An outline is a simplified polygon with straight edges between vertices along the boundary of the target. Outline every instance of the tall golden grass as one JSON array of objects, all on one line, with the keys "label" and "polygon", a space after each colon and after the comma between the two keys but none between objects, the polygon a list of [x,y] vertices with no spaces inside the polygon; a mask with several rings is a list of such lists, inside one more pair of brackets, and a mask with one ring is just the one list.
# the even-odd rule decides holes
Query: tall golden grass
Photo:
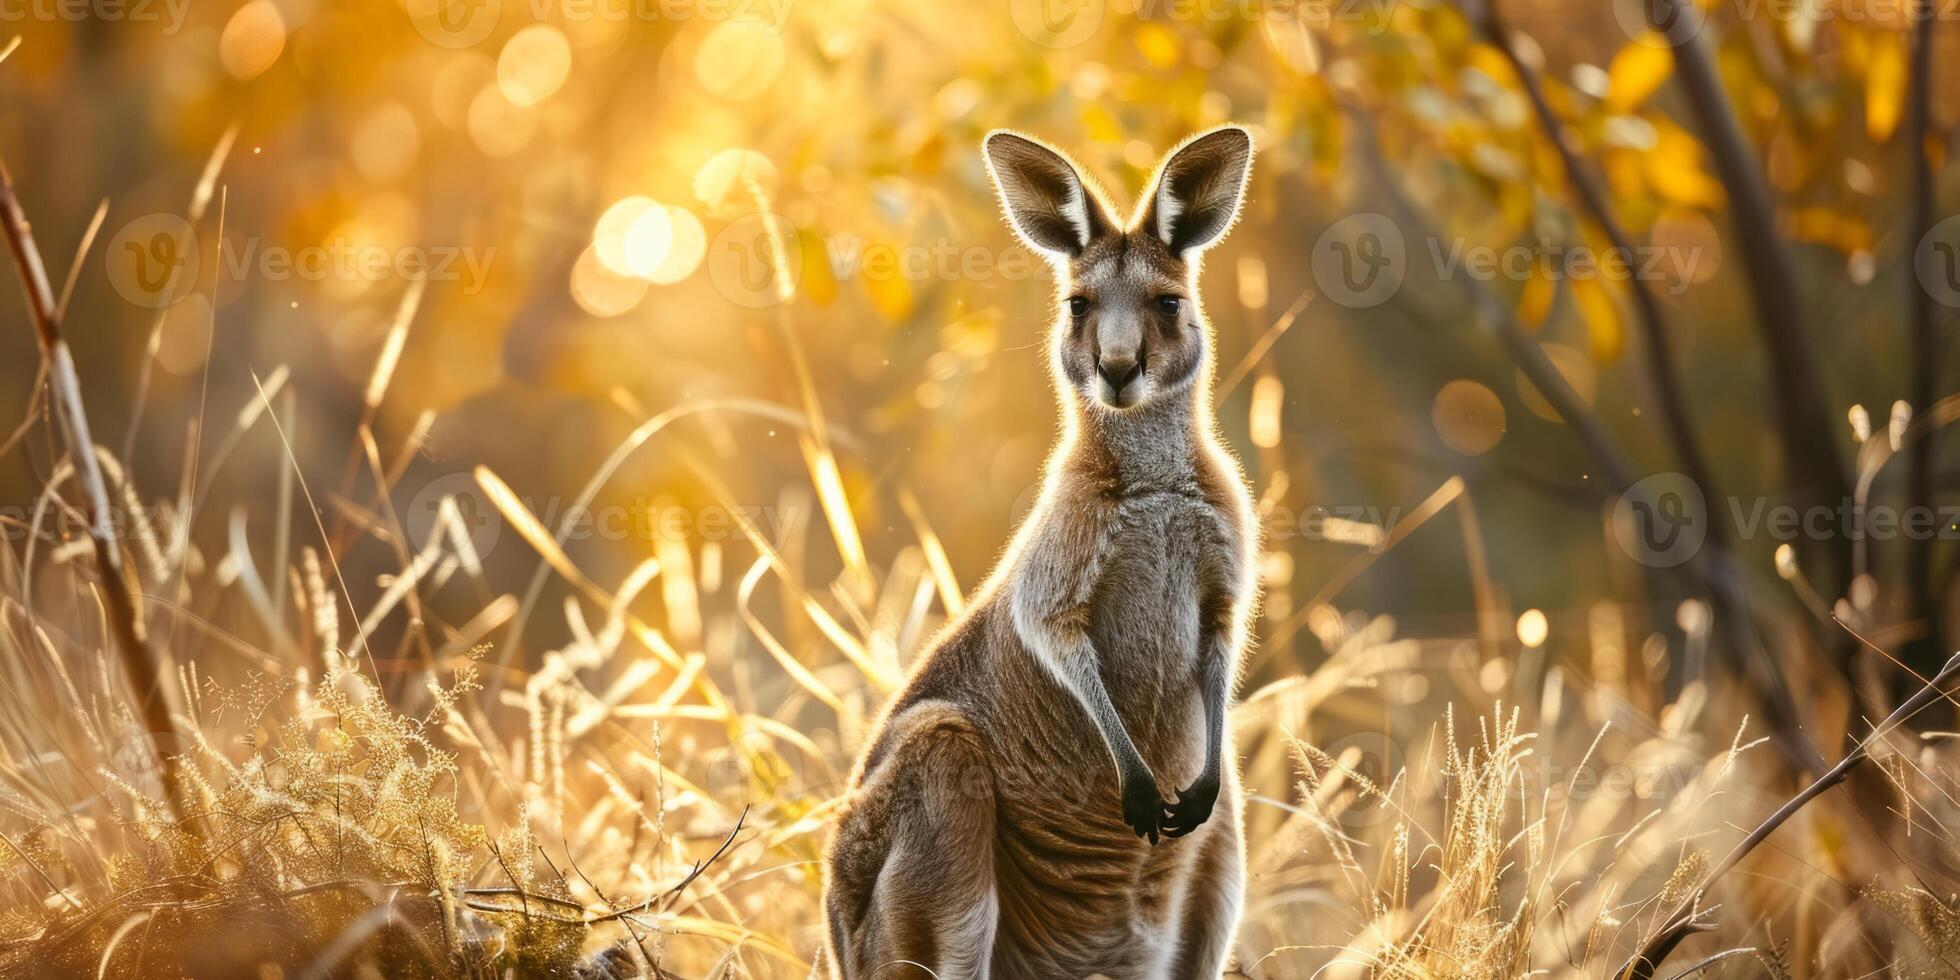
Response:
[{"label": "tall golden grass", "polygon": [[[492,504],[509,543],[527,548],[538,572],[524,592],[493,585],[456,495],[438,501],[433,532],[415,541],[392,500],[427,428],[383,446],[372,427],[420,294],[410,287],[362,399],[346,481],[330,495],[308,483],[285,426],[297,397],[275,372],[243,404],[207,406],[204,471],[167,490],[102,449],[54,470],[0,557],[0,968],[8,976],[807,976],[820,969],[820,849],[869,718],[964,595],[927,503],[892,490],[909,532],[897,546],[864,533],[793,330],[781,331],[800,389],[797,407],[727,398],[651,413],[623,393],[615,401],[641,423],[589,480],[580,504],[595,500],[626,459],[689,419],[763,419],[794,432],[805,479],[779,489],[785,521],[767,528],[743,515],[712,458],[694,465],[735,521],[727,543],[655,537],[653,553],[612,581],[582,567],[563,545],[571,524],[536,514],[501,475],[480,467],[457,493]],[[1663,696],[1657,638],[1611,601],[1560,614],[1573,628],[1559,651],[1486,597],[1474,636],[1402,636],[1391,619],[1341,605],[1340,591],[1418,527],[1457,524],[1476,562],[1474,503],[1453,478],[1312,593],[1270,569],[1264,636],[1304,628],[1326,656],[1243,692],[1233,723],[1249,790],[1249,897],[1235,970],[1252,977],[1494,978],[1611,975],[1687,905],[1693,935],[1659,975],[1952,975],[1960,963],[1960,918],[1950,893],[1959,802],[1950,732],[1874,727],[1841,686],[1790,681],[1827,724],[1801,734],[1829,757],[1868,741],[1876,779],[1803,808],[1722,878],[1706,880],[1803,779],[1771,746],[1743,688],[1714,675]],[[278,526],[255,528],[199,510],[229,448],[252,434],[283,446],[288,470]],[[564,645],[517,656],[522,622],[561,617]],[[424,602],[473,595],[475,614],[453,626],[424,614]],[[1692,601],[1677,610],[1689,643],[1708,643],[1708,611]],[[346,574],[353,556],[391,561],[392,572],[363,580]],[[541,608],[539,584],[554,577],[570,589],[560,609]],[[136,599],[135,630],[119,630],[115,595]],[[1854,594],[1836,605],[1853,627],[1865,603]]]},{"label": "tall golden grass", "polygon": [[[0,966],[11,976],[808,976],[817,955],[820,847],[865,721],[961,594],[922,509],[909,504],[915,540],[892,554],[852,554],[858,535],[826,445],[806,437],[807,484],[783,492],[825,518],[768,534],[748,521],[726,549],[671,542],[617,583],[594,582],[494,472],[476,471],[476,483],[547,569],[578,590],[561,612],[573,641],[525,668],[506,661],[496,637],[521,611],[518,596],[489,592],[456,507],[445,501],[439,534],[413,553],[389,502],[384,452],[361,430],[374,504],[336,559],[306,509],[293,516],[291,561],[269,568],[241,528],[215,553],[194,544],[186,495],[158,496],[104,453],[155,654],[176,734],[148,732],[116,659],[72,469],[59,470],[0,562],[0,874]],[[1609,974],[1793,783],[1729,689],[1699,681],[1660,704],[1635,635],[1610,603],[1587,610],[1590,671],[1551,669],[1529,690],[1514,687],[1515,659],[1484,657],[1476,637],[1401,637],[1389,620],[1320,603],[1303,620],[1329,655],[1317,669],[1246,692],[1235,718],[1249,788],[1251,878],[1238,970],[1248,976],[1502,977]],[[1668,976],[1700,959],[1708,975],[1841,976],[1953,972],[1957,913],[1908,869],[1951,867],[1955,787],[1944,733],[1891,731],[1874,746],[1891,798],[1824,797],[1708,894],[1708,927]],[[473,586],[489,596],[470,623],[436,633],[407,610],[416,594]],[[279,427],[282,389],[275,378],[212,439]],[[403,557],[396,574],[375,582],[344,582],[335,566],[349,548],[383,549]],[[838,577],[814,582],[793,557],[834,547]],[[797,620],[792,642],[757,607],[766,587]],[[401,648],[377,659],[377,627],[406,615]],[[152,744],[179,763],[176,813]],[[1862,727],[1844,712],[1841,730],[1808,733],[1824,747]],[[736,659],[738,635],[768,652],[763,663]],[[790,418],[788,410],[735,404],[712,410]],[[374,667],[405,651],[413,666],[384,677]],[[657,415],[625,448],[635,448],[673,421]]]}]

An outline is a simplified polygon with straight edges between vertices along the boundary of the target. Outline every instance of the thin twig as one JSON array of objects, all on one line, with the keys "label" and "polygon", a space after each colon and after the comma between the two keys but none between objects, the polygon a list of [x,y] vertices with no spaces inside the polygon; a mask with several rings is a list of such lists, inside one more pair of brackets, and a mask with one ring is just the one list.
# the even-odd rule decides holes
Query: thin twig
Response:
[{"label": "thin twig", "polygon": [[[588,926],[599,925],[658,908],[668,907],[697,879],[724,856],[732,847],[744,826],[749,809],[745,806],[733,827],[711,855],[693,866],[687,875],[665,892],[633,905],[616,909],[601,915],[582,915],[576,919],[560,919]],[[528,893],[521,888],[479,887],[463,889],[462,894],[467,898],[518,897],[521,902],[532,901],[585,913],[586,906],[573,900]],[[475,903],[470,906],[483,911],[514,913],[521,910],[487,903]]]},{"label": "thin twig", "polygon": [[159,735],[177,736],[161,674],[147,643],[112,518],[112,512],[100,462],[89,429],[73,355],[61,334],[61,307],[52,288],[42,258],[4,162],[0,160],[0,224],[13,251],[55,397],[58,418],[77,477],[87,498],[87,533],[93,546],[101,581],[101,592],[120,657],[148,732],[150,747],[162,761],[165,798],[177,815],[187,812],[181,801],[176,759],[155,742]]},{"label": "thin twig", "polygon": [[1721,961],[1737,956],[1754,955],[1759,951],[1753,947],[1739,947],[1722,951],[1701,960],[1686,969],[1671,976],[1668,980],[1680,980],[1701,972]]}]

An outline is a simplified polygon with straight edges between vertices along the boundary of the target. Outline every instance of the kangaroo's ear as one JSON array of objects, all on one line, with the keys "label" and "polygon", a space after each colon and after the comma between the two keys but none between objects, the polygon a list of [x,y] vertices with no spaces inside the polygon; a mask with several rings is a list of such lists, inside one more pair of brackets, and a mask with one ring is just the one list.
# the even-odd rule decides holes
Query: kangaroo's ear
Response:
[{"label": "kangaroo's ear", "polygon": [[1222,238],[1237,218],[1248,179],[1253,149],[1251,135],[1243,128],[1227,125],[1192,138],[1168,157],[1146,202],[1143,224],[1178,255],[1205,249]]},{"label": "kangaroo's ear", "polygon": [[1029,247],[1051,255],[1072,257],[1080,254],[1090,241],[1110,230],[1111,224],[1100,203],[1073,166],[1061,153],[1033,140],[1007,131],[994,131],[983,142],[987,166],[1004,209],[1015,232]]}]

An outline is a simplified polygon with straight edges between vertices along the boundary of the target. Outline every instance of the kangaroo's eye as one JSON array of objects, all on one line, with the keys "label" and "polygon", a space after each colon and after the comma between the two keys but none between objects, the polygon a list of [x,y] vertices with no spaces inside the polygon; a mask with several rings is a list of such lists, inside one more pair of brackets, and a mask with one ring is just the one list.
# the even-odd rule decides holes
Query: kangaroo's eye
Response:
[{"label": "kangaroo's eye", "polygon": [[1071,317],[1079,319],[1087,315],[1089,307],[1088,299],[1078,296],[1068,298],[1068,306]]},{"label": "kangaroo's eye", "polygon": [[1164,314],[1174,316],[1178,314],[1182,301],[1180,297],[1169,295],[1158,297],[1157,303],[1160,309]]}]

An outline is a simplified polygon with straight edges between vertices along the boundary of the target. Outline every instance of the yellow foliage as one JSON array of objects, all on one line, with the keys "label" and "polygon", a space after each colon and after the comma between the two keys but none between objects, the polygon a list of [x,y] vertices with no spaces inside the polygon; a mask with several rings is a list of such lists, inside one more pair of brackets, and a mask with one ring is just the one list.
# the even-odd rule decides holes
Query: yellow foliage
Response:
[{"label": "yellow foliage", "polygon": [[1705,172],[1702,166],[1702,146],[1692,135],[1671,121],[1656,120],[1656,145],[1643,159],[1645,177],[1656,192],[1672,204],[1712,208],[1720,207],[1725,199],[1723,188],[1717,180]]},{"label": "yellow foliage", "polygon": [[1899,123],[1907,87],[1907,41],[1904,35],[1891,31],[1875,31],[1873,35],[1869,59],[1865,71],[1865,117],[1867,134],[1875,143],[1889,140]]},{"label": "yellow foliage", "polygon": [[1597,363],[1610,363],[1617,361],[1625,350],[1625,327],[1615,295],[1617,285],[1595,278],[1576,279],[1572,284],[1575,299],[1584,317],[1592,356]]},{"label": "yellow foliage", "polygon": [[1672,51],[1658,35],[1651,32],[1626,44],[1613,57],[1608,70],[1609,88],[1605,104],[1613,112],[1627,112],[1637,108],[1670,77],[1673,69]]}]

